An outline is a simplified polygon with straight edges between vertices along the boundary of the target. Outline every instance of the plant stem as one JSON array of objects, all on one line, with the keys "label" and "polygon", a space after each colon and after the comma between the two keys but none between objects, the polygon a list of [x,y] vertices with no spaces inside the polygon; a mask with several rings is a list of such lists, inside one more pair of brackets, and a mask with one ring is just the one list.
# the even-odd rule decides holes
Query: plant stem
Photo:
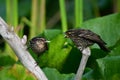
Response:
[{"label": "plant stem", "polygon": [[62,28],[63,32],[67,31],[67,21],[65,8],[65,0],[59,0],[60,10],[61,20],[62,24]]},{"label": "plant stem", "polygon": [[95,17],[99,17],[100,15],[98,4],[98,0],[92,0],[91,2],[92,4]]},{"label": "plant stem", "polygon": [[83,0],[75,0],[75,28],[76,28],[80,27],[83,21]]},{"label": "plant stem", "polygon": [[[18,0],[6,0],[6,20],[8,24],[14,26],[15,29],[18,25]],[[5,49],[7,50],[5,50],[7,54],[8,54],[15,60],[17,60],[17,58],[13,53],[13,52],[8,45],[7,43]],[[17,31],[17,33],[18,33],[18,32]]]},{"label": "plant stem", "polygon": [[32,6],[31,19],[32,24],[31,28],[30,37],[31,38],[43,32],[45,28],[45,0],[32,0]]},{"label": "plant stem", "polygon": [[30,33],[30,38],[34,37],[36,33],[36,29],[37,25],[36,26],[37,18],[36,20],[37,16],[36,18],[37,14],[36,16],[37,12],[37,0],[32,0],[32,4],[31,17],[31,21],[33,26],[30,26],[30,30],[31,28]]},{"label": "plant stem", "polygon": [[[41,0],[41,2],[40,2],[40,10],[39,10],[40,12],[39,13],[40,13],[40,20],[39,21],[40,21],[40,23],[38,22],[40,27],[40,31],[42,33],[45,30],[46,27],[46,22],[45,22],[46,20],[45,14],[46,12],[45,12],[46,10],[45,10],[45,2],[46,2],[46,0]],[[38,29],[37,29],[38,30]],[[38,31],[39,32],[39,31]]]},{"label": "plant stem", "polygon": [[78,69],[77,73],[75,77],[75,80],[81,80],[82,78],[83,73],[88,59],[91,54],[90,49],[88,46],[87,48],[85,48],[82,52],[82,58]]},{"label": "plant stem", "polygon": [[7,23],[15,27],[19,26],[18,25],[18,2],[17,4],[18,0],[6,0],[6,15]]}]

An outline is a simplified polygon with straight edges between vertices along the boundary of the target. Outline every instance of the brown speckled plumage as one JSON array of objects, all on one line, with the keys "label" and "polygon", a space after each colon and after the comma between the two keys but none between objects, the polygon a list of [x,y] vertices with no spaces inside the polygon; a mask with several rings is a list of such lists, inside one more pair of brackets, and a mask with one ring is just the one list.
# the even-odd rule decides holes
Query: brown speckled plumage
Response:
[{"label": "brown speckled plumage", "polygon": [[105,51],[109,51],[107,47],[105,46],[106,44],[101,38],[100,36],[93,32],[89,30],[81,29],[73,29],[69,30],[65,32],[66,36],[72,40],[77,47],[78,48],[82,51],[84,49],[87,47],[88,47],[94,44],[95,43],[97,43],[100,47],[101,49]]},{"label": "brown speckled plumage", "polygon": [[48,50],[48,46],[45,38],[37,37],[33,38],[32,38],[29,43],[29,46],[32,50],[34,52],[38,55],[40,55],[47,50]]}]

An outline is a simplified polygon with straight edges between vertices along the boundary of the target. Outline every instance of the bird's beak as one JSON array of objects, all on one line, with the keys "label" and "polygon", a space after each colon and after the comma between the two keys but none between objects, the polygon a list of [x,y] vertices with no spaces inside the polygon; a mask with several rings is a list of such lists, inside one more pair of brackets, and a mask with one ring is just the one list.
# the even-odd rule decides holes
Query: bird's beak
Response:
[{"label": "bird's beak", "polygon": [[50,43],[50,41],[45,41],[46,43]]}]

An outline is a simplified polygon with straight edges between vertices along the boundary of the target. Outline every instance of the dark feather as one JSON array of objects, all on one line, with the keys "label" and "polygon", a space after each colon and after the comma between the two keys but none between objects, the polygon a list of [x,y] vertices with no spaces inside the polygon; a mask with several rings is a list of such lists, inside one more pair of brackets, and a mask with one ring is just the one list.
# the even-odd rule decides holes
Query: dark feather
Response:
[{"label": "dark feather", "polygon": [[99,45],[101,49],[105,51],[109,51],[109,49],[105,46],[106,44],[101,38],[100,36],[93,32],[89,30],[81,29],[74,29],[66,31],[67,38],[68,36],[71,40],[72,38],[72,40],[75,44],[76,46],[82,48],[82,50],[87,47],[93,45],[95,43],[97,43]]}]

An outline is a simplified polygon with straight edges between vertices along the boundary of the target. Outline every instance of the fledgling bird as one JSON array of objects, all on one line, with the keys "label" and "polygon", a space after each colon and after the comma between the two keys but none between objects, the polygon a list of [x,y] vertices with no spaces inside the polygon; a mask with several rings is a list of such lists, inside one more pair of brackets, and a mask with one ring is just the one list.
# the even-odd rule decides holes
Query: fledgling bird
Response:
[{"label": "fledgling bird", "polygon": [[48,50],[48,43],[47,45],[48,41],[44,38],[40,37],[36,37],[32,38],[29,42],[29,46],[32,50],[34,52],[39,56],[47,50]]},{"label": "fledgling bird", "polygon": [[102,40],[100,36],[93,32],[89,30],[83,29],[72,29],[65,32],[67,38],[70,38],[77,47],[79,49],[81,50],[79,51],[82,51],[86,48],[94,44],[95,43],[97,43],[101,49],[108,52],[109,50],[105,45],[107,44]]}]

